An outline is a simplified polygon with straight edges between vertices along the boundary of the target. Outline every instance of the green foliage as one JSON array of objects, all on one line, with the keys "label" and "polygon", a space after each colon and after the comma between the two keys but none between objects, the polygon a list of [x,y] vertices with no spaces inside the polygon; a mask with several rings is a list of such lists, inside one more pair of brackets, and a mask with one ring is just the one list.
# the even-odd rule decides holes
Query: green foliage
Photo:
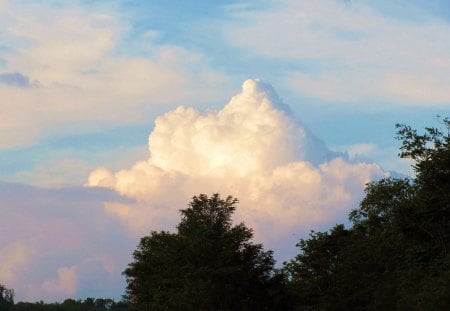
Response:
[{"label": "green foliage", "polygon": [[243,224],[233,225],[231,218],[238,200],[230,197],[222,201],[217,193],[211,197],[202,194],[193,198],[187,209],[181,211],[181,221],[177,227],[177,233],[162,232],[153,232],[148,236],[142,238],[137,249],[133,254],[134,260],[124,272],[127,278],[127,298],[134,310],[264,310],[284,308],[285,299],[283,290],[284,278],[274,272],[274,262],[271,251],[264,251],[262,245],[252,243],[253,232]]},{"label": "green foliage", "polygon": [[450,310],[450,258],[449,254],[450,230],[450,119],[443,119],[445,131],[429,127],[422,136],[408,126],[398,125],[398,138],[403,141],[400,156],[412,159],[416,175],[413,180],[385,179],[368,184],[366,188],[366,195],[359,207],[350,213],[349,218],[353,225],[347,230],[340,224],[328,232],[312,233],[309,239],[300,241],[298,245],[301,251],[298,256],[285,265],[284,271],[290,280],[291,289],[297,299],[296,308],[303,310]]}]

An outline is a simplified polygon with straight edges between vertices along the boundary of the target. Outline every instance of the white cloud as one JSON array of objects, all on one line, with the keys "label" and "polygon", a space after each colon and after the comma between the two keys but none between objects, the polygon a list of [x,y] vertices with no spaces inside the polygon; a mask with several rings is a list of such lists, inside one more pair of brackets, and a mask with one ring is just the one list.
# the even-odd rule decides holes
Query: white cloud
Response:
[{"label": "white cloud", "polygon": [[[12,2],[6,4],[7,9],[0,11],[1,38],[10,48],[0,50],[0,58],[4,62],[0,69],[0,74],[12,73],[28,78],[30,87],[22,88],[6,83],[0,83],[0,96],[6,99],[0,106],[0,149],[32,143],[56,128],[73,132],[108,126],[119,123],[123,125],[146,120],[154,113],[163,112],[167,107],[200,98],[195,89],[201,88],[207,90],[200,95],[205,103],[211,98],[212,91],[208,91],[213,85],[226,85],[226,78],[221,74],[210,69],[204,56],[178,46],[157,44],[151,36],[135,38],[135,46],[146,46],[146,53],[140,56],[132,55],[133,51],[125,52],[122,48],[133,27],[114,13],[74,6],[67,7],[26,4],[16,5]],[[83,127],[73,125],[78,122],[83,122]],[[178,90],[173,90],[175,84]]]},{"label": "white cloud", "polygon": [[[270,86],[258,80],[246,80],[241,91],[221,111],[201,113],[192,108],[180,107],[156,119],[155,126],[149,137],[150,158],[137,163],[132,168],[113,172],[100,168],[92,172],[88,181],[89,186],[108,187],[137,200],[135,204],[106,203],[106,209],[127,223],[134,232],[141,234],[149,230],[166,228],[177,223],[179,209],[185,207],[192,196],[201,193],[211,194],[217,192],[223,195],[233,195],[241,200],[236,217],[245,221],[249,226],[254,228],[258,238],[268,243],[268,247],[277,246],[290,235],[302,230],[308,230],[321,224],[344,218],[350,208],[355,207],[362,194],[365,183],[384,174],[378,165],[364,163],[350,164],[327,149],[325,145],[295,119]],[[291,250],[296,243],[292,241]]]},{"label": "white cloud", "polygon": [[98,168],[89,175],[88,185],[114,189],[121,194],[102,188],[39,188],[17,184],[0,183],[0,262],[0,279],[7,286],[16,290],[17,300],[60,300],[71,296],[78,298],[95,295],[99,297],[120,297],[124,289],[125,281],[121,273],[131,259],[131,254],[139,238],[150,230],[171,229],[179,222],[179,209],[185,208],[192,196],[201,193],[211,194],[216,192],[237,197],[240,201],[235,220],[246,222],[249,227],[254,228],[258,240],[264,242],[266,248],[274,249],[279,260],[291,258],[296,252],[297,235],[344,219],[349,209],[356,206],[366,182],[385,173],[375,164],[349,163],[331,151],[293,117],[270,86],[256,80],[247,80],[241,91],[220,111],[203,113],[184,107],[175,109],[158,118],[149,139],[150,157],[146,160],[138,162],[131,168],[112,172],[105,168]]},{"label": "white cloud", "polygon": [[448,105],[450,101],[450,79],[447,73],[450,62],[450,27],[448,23],[436,17],[425,15],[415,19],[403,19],[387,16],[365,2],[332,0],[308,1],[284,0],[273,6],[252,10],[234,10],[230,12],[235,17],[231,23],[225,25],[225,35],[232,44],[272,59],[288,60],[297,65],[304,65],[308,70],[286,72],[286,83],[299,92],[330,101],[359,101],[368,99],[422,105]]}]

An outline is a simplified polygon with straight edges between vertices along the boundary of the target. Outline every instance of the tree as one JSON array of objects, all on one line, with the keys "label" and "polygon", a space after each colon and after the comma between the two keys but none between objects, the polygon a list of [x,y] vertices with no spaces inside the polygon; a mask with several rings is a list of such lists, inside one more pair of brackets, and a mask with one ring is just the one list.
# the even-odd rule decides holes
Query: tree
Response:
[{"label": "tree", "polygon": [[65,299],[63,303],[45,303],[42,301],[33,303],[27,302],[20,302],[15,305],[13,310],[22,311],[76,311],[80,310],[85,311],[123,311],[128,310],[127,306],[125,302],[116,302],[112,299],[94,298],[86,298],[84,301],[80,300],[69,299]]},{"label": "tree", "polygon": [[4,311],[11,310],[12,310],[14,303],[14,290],[5,288],[5,286],[1,284],[0,285],[0,310],[6,310]]},{"label": "tree", "polygon": [[349,295],[346,296],[345,290],[338,286],[340,280],[336,277],[341,272],[337,270],[342,270],[341,264],[345,255],[345,247],[348,242],[347,237],[349,233],[342,224],[332,229],[330,233],[326,232],[311,232],[309,239],[301,239],[297,245],[302,251],[302,252],[289,262],[285,263],[284,272],[287,273],[291,281],[290,285],[296,299],[297,310],[350,310],[347,301],[351,300]]},{"label": "tree", "polygon": [[222,200],[217,193],[210,197],[202,194],[193,198],[187,209],[181,210],[181,221],[177,227],[177,233],[159,232],[152,231],[150,235],[142,238],[137,249],[133,254],[134,260],[124,272],[128,283],[126,297],[134,310],[266,310],[278,308],[285,299],[279,289],[283,284],[283,278],[274,272],[274,261],[271,251],[264,251],[262,244],[252,244],[253,232],[242,223],[233,226],[231,218],[238,200],[231,197]]},{"label": "tree", "polygon": [[297,300],[297,307],[306,310],[446,310],[450,309],[450,202],[450,119],[443,119],[444,130],[427,127],[424,134],[419,134],[409,126],[398,125],[398,138],[403,141],[399,156],[412,159],[415,176],[412,180],[389,178],[370,183],[366,187],[366,195],[359,207],[351,212],[349,216],[352,226],[346,230],[343,225],[338,225],[329,232],[312,233],[309,239],[301,240],[298,245],[302,251],[298,256],[285,265],[284,270],[290,281],[290,286]]},{"label": "tree", "polygon": [[442,122],[444,126],[443,130],[435,128],[426,128],[426,132],[420,135],[408,126],[402,125],[396,125],[399,129],[399,138],[403,140],[400,156],[410,158],[414,161],[413,167],[416,173],[415,183],[417,188],[415,208],[411,210],[415,226],[409,233],[414,235],[415,239],[419,242],[428,244],[427,250],[435,254],[445,255],[449,252],[450,231],[450,119],[444,118]]}]

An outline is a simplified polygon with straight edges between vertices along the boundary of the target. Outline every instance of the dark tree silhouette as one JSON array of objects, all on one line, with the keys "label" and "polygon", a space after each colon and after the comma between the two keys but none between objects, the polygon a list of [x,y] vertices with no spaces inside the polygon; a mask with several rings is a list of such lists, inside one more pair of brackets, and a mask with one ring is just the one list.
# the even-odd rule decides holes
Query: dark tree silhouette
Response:
[{"label": "dark tree silhouette", "polygon": [[243,224],[233,225],[231,218],[238,200],[231,197],[223,200],[216,194],[210,197],[202,194],[193,198],[187,209],[181,210],[181,221],[177,227],[177,233],[162,232],[153,232],[148,236],[142,238],[137,249],[133,254],[134,260],[125,271],[128,284],[126,296],[133,310],[264,310],[286,308],[281,304],[285,301],[282,293],[283,279],[274,272],[274,262],[271,251],[264,251],[262,245],[252,243],[253,232]]},{"label": "dark tree silhouette", "polygon": [[4,311],[12,310],[12,308],[14,304],[14,290],[10,289],[7,289],[4,285],[0,284],[0,310],[6,310]]},{"label": "dark tree silhouette", "polygon": [[414,161],[413,168],[416,173],[414,179],[384,179],[367,185],[366,194],[359,207],[350,213],[349,217],[353,225],[347,230],[340,224],[328,232],[312,233],[309,239],[301,240],[298,245],[302,251],[297,257],[285,265],[284,270],[291,281],[291,288],[297,299],[297,308],[304,310],[450,310],[450,123],[450,119],[442,119],[443,129],[427,128],[424,134],[419,134],[409,126],[398,125],[398,137],[402,142],[400,157],[409,158]]}]

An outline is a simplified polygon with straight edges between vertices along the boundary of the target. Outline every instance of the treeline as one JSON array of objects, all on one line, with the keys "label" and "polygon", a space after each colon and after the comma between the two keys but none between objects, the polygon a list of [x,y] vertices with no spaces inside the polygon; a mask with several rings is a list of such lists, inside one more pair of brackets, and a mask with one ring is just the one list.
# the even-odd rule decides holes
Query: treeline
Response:
[{"label": "treeline", "polygon": [[105,310],[114,311],[123,311],[128,310],[126,302],[116,302],[112,299],[92,298],[86,298],[85,300],[81,300],[67,299],[61,303],[51,303],[37,302],[33,303],[25,302],[20,302],[14,305],[10,310],[19,311],[107,311]]},{"label": "treeline", "polygon": [[91,298],[87,298],[84,300],[67,299],[61,303],[53,302],[55,303],[44,303],[43,301],[31,303],[32,302],[19,302],[14,305],[14,293],[11,289],[7,289],[2,285],[0,285],[0,311],[8,311],[12,310],[17,311],[104,311],[108,310],[113,311],[123,311],[128,310],[127,303],[122,301],[116,303],[113,299]]},{"label": "treeline", "polygon": [[187,209],[181,210],[181,220],[175,233],[163,231],[153,232],[142,238],[124,274],[127,280],[125,302],[117,303],[107,300],[89,298],[84,301],[67,300],[61,304],[25,303],[9,304],[13,310],[126,310],[151,310],[450,310],[450,119],[442,119],[443,129],[429,128],[422,134],[407,126],[398,125],[398,137],[402,142],[400,157],[412,159],[415,177],[411,179],[385,179],[367,184],[366,195],[359,207],[349,213],[350,228],[338,225],[326,232],[312,232],[309,238],[298,241],[299,254],[280,269],[275,269],[272,251],[265,251],[262,244],[252,243],[253,232],[243,224],[233,225],[231,218],[238,202],[232,196],[222,200],[218,194],[211,196],[201,195],[194,197]]}]

